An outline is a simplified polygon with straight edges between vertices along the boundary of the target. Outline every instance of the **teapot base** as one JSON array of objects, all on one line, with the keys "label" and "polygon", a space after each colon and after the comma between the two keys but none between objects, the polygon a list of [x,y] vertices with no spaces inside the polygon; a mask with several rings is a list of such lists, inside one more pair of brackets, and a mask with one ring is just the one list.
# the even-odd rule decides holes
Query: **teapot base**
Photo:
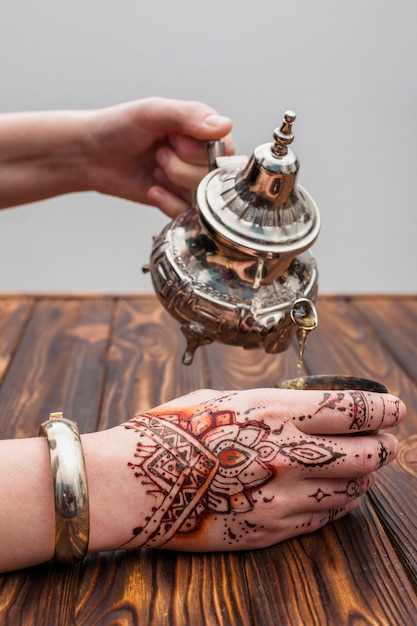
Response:
[{"label": "teapot base", "polygon": [[296,256],[283,276],[267,284],[256,283],[256,276],[247,271],[255,261],[243,262],[220,258],[211,240],[206,234],[194,210],[190,210],[169,224],[155,240],[148,268],[150,272],[156,294],[167,311],[180,322],[187,344],[182,360],[187,366],[192,362],[195,351],[199,346],[216,341],[249,349],[262,347],[266,352],[275,353],[287,350],[298,328],[291,318],[291,311],[294,301],[302,297],[314,300],[316,296],[318,275],[315,261],[309,250]]}]

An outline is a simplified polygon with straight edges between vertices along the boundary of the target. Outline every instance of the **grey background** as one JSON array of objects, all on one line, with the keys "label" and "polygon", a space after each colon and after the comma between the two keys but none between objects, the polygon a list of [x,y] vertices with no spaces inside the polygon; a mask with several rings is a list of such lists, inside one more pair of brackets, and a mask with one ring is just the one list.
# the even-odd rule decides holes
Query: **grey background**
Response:
[{"label": "grey background", "polygon": [[[319,263],[321,292],[381,293],[416,292],[415,239],[416,225],[415,179],[417,132],[416,113],[417,3],[413,0],[352,0],[348,2],[301,0],[210,0],[160,0],[154,3],[137,0],[3,0],[0,11],[0,111],[99,107],[153,95],[205,101],[233,119],[237,152],[249,154],[257,145],[271,140],[273,129],[280,124],[285,109],[297,111],[294,148],[301,161],[299,181],[314,197],[322,215],[322,230],[314,250]],[[155,209],[92,193],[76,194],[0,212],[0,291],[21,292],[150,292],[150,278],[140,273],[150,251],[152,234],[158,233],[167,220]]]}]

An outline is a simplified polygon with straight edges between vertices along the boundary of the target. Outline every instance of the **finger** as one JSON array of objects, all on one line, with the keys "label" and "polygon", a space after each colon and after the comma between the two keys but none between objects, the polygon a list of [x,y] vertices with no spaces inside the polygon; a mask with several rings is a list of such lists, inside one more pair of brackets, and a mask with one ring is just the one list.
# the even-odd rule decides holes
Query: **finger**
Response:
[{"label": "finger", "polygon": [[190,208],[190,203],[186,201],[181,197],[172,193],[163,187],[155,185],[150,187],[147,193],[147,200],[150,205],[158,207],[161,211],[169,217],[173,218]]},{"label": "finger", "polygon": [[305,481],[297,486],[297,499],[293,498],[291,502],[287,504],[287,511],[295,513],[310,512],[314,512],[332,509],[337,509],[346,506],[350,501],[361,497],[376,483],[376,473],[374,472],[366,476],[354,477],[339,479],[327,479],[323,480],[309,479]]},{"label": "finger", "polygon": [[[207,142],[198,141],[186,136],[175,134],[177,135],[171,135],[169,139],[172,147],[181,159],[187,162],[207,166],[208,162]],[[232,155],[234,152],[234,145],[231,135],[227,135],[223,140],[224,141],[225,155]]]},{"label": "finger", "polygon": [[287,522],[289,527],[287,534],[288,538],[298,536],[302,534],[311,533],[325,526],[331,522],[340,519],[353,511],[358,507],[359,500],[357,499],[352,500],[344,506],[337,508],[330,508],[323,511],[319,511],[299,514],[295,516],[290,517]]},{"label": "finger", "polygon": [[177,154],[172,150],[166,147],[159,149],[156,153],[156,159],[158,164],[162,169],[169,180],[173,183],[182,187],[195,190],[203,177],[207,174],[208,170],[207,166],[203,165],[197,165],[188,163],[179,158]]},{"label": "finger", "polygon": [[405,406],[399,398],[390,394],[384,394],[359,390],[333,390],[301,392],[290,390],[287,396],[287,410],[291,417],[292,422],[303,432],[313,434],[342,434],[394,427],[401,422],[405,415]]},{"label": "finger", "polygon": [[212,108],[200,102],[169,99],[154,97],[125,105],[130,107],[133,118],[138,118],[149,131],[161,137],[174,131],[202,140],[220,139],[230,133],[233,124],[230,119],[220,115]]},{"label": "finger", "polygon": [[286,468],[302,473],[311,478],[335,478],[358,477],[369,474],[391,462],[397,454],[400,442],[392,435],[387,433],[380,433],[374,436],[366,436],[354,438],[341,436],[333,437],[317,437],[309,435],[298,437],[284,437],[285,430],[276,437],[271,437],[271,442],[273,442],[278,474]]},{"label": "finger", "polygon": [[178,196],[187,202],[189,206],[192,204],[190,201],[193,191],[184,187],[177,185],[170,180],[165,173],[161,168],[155,168],[153,172],[153,177],[157,184],[176,196]]}]

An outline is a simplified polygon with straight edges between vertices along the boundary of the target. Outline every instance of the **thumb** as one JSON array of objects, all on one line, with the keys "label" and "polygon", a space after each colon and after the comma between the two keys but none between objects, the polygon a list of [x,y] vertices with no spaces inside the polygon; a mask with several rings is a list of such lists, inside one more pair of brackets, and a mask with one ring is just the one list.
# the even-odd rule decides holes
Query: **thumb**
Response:
[{"label": "thumb", "polygon": [[219,139],[230,133],[232,126],[232,121],[227,117],[218,114],[214,109],[203,103],[195,101],[186,101],[154,97],[140,101],[141,116],[148,129],[153,131],[160,136],[175,132],[182,133],[199,140]]}]

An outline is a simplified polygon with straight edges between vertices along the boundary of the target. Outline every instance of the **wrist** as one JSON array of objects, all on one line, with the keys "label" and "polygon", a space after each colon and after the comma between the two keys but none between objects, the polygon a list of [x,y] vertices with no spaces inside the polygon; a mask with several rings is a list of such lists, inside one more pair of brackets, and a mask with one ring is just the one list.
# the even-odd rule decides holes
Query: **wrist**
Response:
[{"label": "wrist", "polygon": [[29,158],[43,172],[52,192],[52,195],[75,192],[89,191],[88,178],[89,157],[87,143],[89,113],[85,111],[59,111],[53,112],[40,113],[38,122],[38,136],[33,139],[38,142],[38,149],[37,162]]},{"label": "wrist", "polygon": [[89,496],[90,524],[89,552],[97,552],[117,549],[130,538],[131,530],[135,525],[137,518],[138,512],[142,507],[142,493],[128,469],[129,439],[127,432],[119,426],[108,430],[86,434],[81,436],[86,467]]},{"label": "wrist", "polygon": [[0,571],[8,571],[37,564],[51,559],[54,555],[55,531],[54,498],[50,459],[46,439],[39,437],[25,439],[5,440],[0,441],[0,529]]}]

